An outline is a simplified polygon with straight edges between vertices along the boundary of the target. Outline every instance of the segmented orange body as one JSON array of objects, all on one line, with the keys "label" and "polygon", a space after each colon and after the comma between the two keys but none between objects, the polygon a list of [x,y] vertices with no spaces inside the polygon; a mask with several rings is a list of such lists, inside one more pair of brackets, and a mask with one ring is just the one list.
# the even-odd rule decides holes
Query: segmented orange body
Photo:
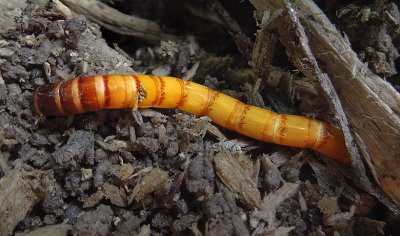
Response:
[{"label": "segmented orange body", "polygon": [[34,97],[34,108],[39,115],[69,115],[102,109],[129,108],[133,109],[150,107],[167,108],[177,108],[185,112],[199,116],[208,116],[218,125],[261,141],[296,147],[309,148],[345,164],[351,163],[351,159],[346,147],[343,134],[340,130],[324,122],[303,116],[279,114],[272,111],[244,104],[236,99],[196,83],[172,77],[160,77],[145,75],[100,75],[78,78],[63,82],[41,86],[36,90]]}]

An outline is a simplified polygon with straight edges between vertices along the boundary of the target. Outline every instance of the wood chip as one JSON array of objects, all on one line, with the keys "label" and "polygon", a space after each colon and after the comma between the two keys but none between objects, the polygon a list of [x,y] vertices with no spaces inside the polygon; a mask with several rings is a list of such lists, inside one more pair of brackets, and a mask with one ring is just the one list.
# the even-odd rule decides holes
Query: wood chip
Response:
[{"label": "wood chip", "polygon": [[134,172],[135,169],[134,168],[132,164],[130,163],[124,163],[121,168],[120,175],[121,180],[125,180],[129,178]]},{"label": "wood chip", "polygon": [[89,179],[93,177],[93,174],[92,169],[82,168],[81,167],[81,171],[82,175],[81,180],[84,181]]},{"label": "wood chip", "polygon": [[138,202],[141,200],[147,195],[155,191],[159,185],[160,185],[166,181],[167,181],[168,177],[168,172],[162,170],[158,168],[153,168],[150,172],[146,174],[143,178],[134,188],[132,193],[130,197],[131,198],[136,199],[134,200]]},{"label": "wood chip", "polygon": [[262,167],[265,173],[264,179],[267,186],[269,190],[275,190],[279,188],[282,182],[284,182],[284,181],[278,168],[270,159],[268,155],[263,154],[261,158]]},{"label": "wood chip", "polygon": [[105,195],[102,189],[98,189],[97,191],[86,199],[83,205],[83,208],[90,208],[98,204],[105,196]]},{"label": "wood chip", "polygon": [[117,205],[115,206],[125,207],[128,205],[127,202],[127,197],[124,190],[123,189],[116,186],[108,183],[104,183],[102,186],[102,188],[105,194],[112,204]]},{"label": "wood chip", "polygon": [[235,193],[237,198],[238,198],[246,204],[251,207],[259,207],[261,202],[261,196],[256,184],[252,179],[252,175],[240,165],[240,162],[231,155],[230,152],[225,151],[221,151],[215,155],[214,161],[216,169],[217,174],[221,180],[231,191]]},{"label": "wood chip", "polygon": [[275,191],[270,193],[263,198],[260,210],[253,213],[250,218],[250,224],[254,229],[265,223],[262,222],[266,222],[268,226],[268,229],[273,229],[277,227],[276,216],[276,211],[277,207],[283,203],[287,199],[291,197],[298,191],[300,184],[296,183],[285,183],[282,187]]}]

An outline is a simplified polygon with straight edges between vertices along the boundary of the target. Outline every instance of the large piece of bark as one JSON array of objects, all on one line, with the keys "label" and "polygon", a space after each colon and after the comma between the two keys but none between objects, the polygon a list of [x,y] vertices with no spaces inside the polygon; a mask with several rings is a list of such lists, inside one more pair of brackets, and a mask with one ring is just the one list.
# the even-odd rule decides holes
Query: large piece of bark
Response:
[{"label": "large piece of bark", "polygon": [[350,124],[352,133],[360,152],[367,163],[375,178],[382,188],[399,206],[400,204],[400,155],[400,95],[390,84],[370,71],[359,59],[349,44],[329,21],[318,7],[311,2],[296,1],[296,5],[305,13],[315,15],[315,21],[307,20],[308,16],[300,16],[301,21],[305,26],[314,54],[320,62],[326,64],[326,70],[329,75],[333,84],[337,91],[346,115]]},{"label": "large piece of bark", "polygon": [[[400,174],[398,170],[400,166],[400,96],[391,85],[374,74],[358,59],[356,54],[351,48],[349,44],[325,16],[321,10],[311,1],[296,1],[272,0],[260,5],[258,1],[251,1],[260,13],[267,10],[267,5],[271,16],[262,26],[268,29],[260,31],[265,37],[271,37],[271,33],[277,32],[279,40],[284,44],[293,62],[301,72],[312,78],[316,78],[320,84],[325,97],[330,101],[331,108],[335,113],[340,126],[345,134],[348,147],[353,159],[353,170],[356,174],[356,180],[368,191],[390,206],[393,211],[398,208],[392,204],[375,189],[366,176],[363,162],[360,157],[360,153],[369,166],[376,180],[393,201],[400,205]],[[259,38],[253,56],[253,62],[256,68],[261,67],[270,60],[262,50],[266,51],[274,47]],[[297,40],[299,43],[290,43]],[[260,68],[258,72],[264,72]]]}]

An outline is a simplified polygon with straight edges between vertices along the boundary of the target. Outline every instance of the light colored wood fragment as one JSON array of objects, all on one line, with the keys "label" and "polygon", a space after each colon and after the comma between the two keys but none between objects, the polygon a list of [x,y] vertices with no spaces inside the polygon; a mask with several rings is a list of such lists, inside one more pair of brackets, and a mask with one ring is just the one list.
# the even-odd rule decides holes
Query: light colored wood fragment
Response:
[{"label": "light colored wood fragment", "polygon": [[132,197],[138,202],[144,198],[147,195],[155,191],[159,185],[160,185],[166,181],[167,181],[168,177],[168,172],[162,170],[158,168],[154,168],[144,176],[140,182],[136,185],[132,192],[131,197]]},{"label": "light colored wood fragment", "polygon": [[300,187],[300,183],[285,183],[281,188],[266,195],[262,201],[261,208],[257,211],[253,212],[250,217],[250,224],[252,228],[259,228],[261,225],[263,227],[264,224],[269,225],[262,231],[264,232],[278,227],[279,222],[276,222],[276,210],[278,206],[279,206],[287,199],[294,196]]},{"label": "light colored wood fragment", "polygon": [[98,189],[97,191],[86,199],[83,205],[83,208],[88,208],[92,207],[96,205],[103,199],[105,195],[102,189]]},{"label": "light colored wood fragment", "polygon": [[246,204],[252,207],[259,207],[261,202],[261,196],[256,184],[252,179],[252,175],[246,170],[242,167],[238,160],[233,157],[230,152],[225,151],[221,151],[215,155],[214,160],[217,174],[221,180],[236,196],[238,198]]},{"label": "light colored wood fragment", "polygon": [[129,178],[133,174],[135,169],[134,168],[132,164],[130,163],[124,163],[121,168],[120,175],[121,180],[125,180]]},{"label": "light colored wood fragment", "polygon": [[120,188],[114,185],[108,183],[104,183],[102,186],[103,192],[104,190],[105,195],[111,202],[113,204],[120,207],[126,207],[127,205],[127,197],[123,189]]}]

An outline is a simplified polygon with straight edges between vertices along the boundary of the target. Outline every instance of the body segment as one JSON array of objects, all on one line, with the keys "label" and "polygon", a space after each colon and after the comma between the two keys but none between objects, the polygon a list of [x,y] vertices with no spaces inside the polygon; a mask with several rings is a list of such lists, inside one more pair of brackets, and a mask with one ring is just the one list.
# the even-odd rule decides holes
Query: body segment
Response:
[{"label": "body segment", "polygon": [[[172,77],[160,77],[144,75],[104,75],[102,76],[91,76],[80,79],[76,78],[62,83],[52,84],[39,87],[36,91],[34,97],[34,106],[37,113],[41,115],[69,115],[102,109],[129,108],[135,109],[148,107],[169,108],[177,108],[185,112],[199,116],[208,116],[217,124],[223,127],[261,141],[296,147],[309,148],[347,165],[352,161],[347,151],[342,131],[324,122],[303,116],[279,114],[269,110],[247,105],[236,99],[208,88],[202,85]],[[142,98],[141,94],[146,94]]]}]

